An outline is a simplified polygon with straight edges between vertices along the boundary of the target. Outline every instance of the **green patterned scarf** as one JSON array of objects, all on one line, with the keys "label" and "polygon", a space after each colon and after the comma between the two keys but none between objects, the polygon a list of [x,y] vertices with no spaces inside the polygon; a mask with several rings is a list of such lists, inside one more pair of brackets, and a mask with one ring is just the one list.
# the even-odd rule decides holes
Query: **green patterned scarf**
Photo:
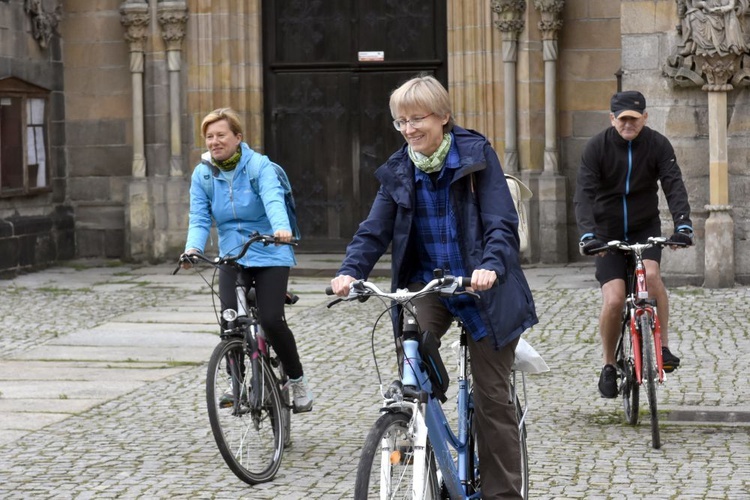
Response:
[{"label": "green patterned scarf", "polygon": [[428,157],[421,153],[412,150],[411,146],[408,147],[408,153],[415,166],[424,172],[428,174],[440,171],[448,154],[451,144],[451,137],[449,133],[445,133],[441,143],[437,149],[432,155]]},{"label": "green patterned scarf", "polygon": [[221,161],[211,158],[213,164],[217,166],[220,170],[226,172],[234,170],[238,164],[241,158],[242,151],[240,147],[236,153],[229,158],[225,160]]}]

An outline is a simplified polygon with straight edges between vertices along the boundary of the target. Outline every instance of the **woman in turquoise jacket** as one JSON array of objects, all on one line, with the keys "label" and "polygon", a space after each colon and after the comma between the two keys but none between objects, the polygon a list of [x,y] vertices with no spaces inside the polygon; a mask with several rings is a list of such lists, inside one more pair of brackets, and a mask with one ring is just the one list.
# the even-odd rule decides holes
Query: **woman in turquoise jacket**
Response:
[{"label": "woman in turquoise jacket", "polygon": [[[292,238],[292,230],[286,211],[283,188],[269,159],[252,150],[243,140],[242,126],[237,114],[228,107],[211,111],[203,120],[201,130],[208,151],[203,155],[201,164],[196,167],[191,178],[189,228],[185,249],[186,254],[203,253],[213,220],[216,224],[219,238],[219,251],[222,256],[237,253],[253,233],[272,234],[280,241],[289,242]],[[294,337],[285,320],[284,307],[290,268],[296,263],[292,247],[287,245],[251,245],[247,253],[239,262],[243,267],[241,279],[247,284],[255,284],[260,323],[290,379],[295,413],[310,411],[312,407],[312,395],[307,385]],[[236,269],[224,266],[219,274],[219,294],[223,309],[237,309],[235,290],[238,274]],[[252,170],[258,174],[257,191],[250,183],[250,167],[252,162],[259,162],[259,167]]]}]

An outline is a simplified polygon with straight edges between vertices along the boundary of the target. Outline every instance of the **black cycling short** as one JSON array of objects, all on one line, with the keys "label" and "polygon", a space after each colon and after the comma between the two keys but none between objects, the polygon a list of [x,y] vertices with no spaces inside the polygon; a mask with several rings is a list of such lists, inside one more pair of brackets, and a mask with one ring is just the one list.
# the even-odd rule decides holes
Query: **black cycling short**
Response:
[{"label": "black cycling short", "polygon": [[[595,276],[601,286],[614,279],[618,279],[627,280],[627,262],[628,256],[618,251],[610,251],[602,257],[597,256],[595,260],[596,268],[596,272]],[[649,237],[654,236],[661,236],[661,222],[657,220],[654,224],[644,229],[632,232],[627,239],[627,243],[646,243]],[[646,250],[643,254],[644,260],[652,260],[660,263],[662,251],[661,247],[653,247]]]}]

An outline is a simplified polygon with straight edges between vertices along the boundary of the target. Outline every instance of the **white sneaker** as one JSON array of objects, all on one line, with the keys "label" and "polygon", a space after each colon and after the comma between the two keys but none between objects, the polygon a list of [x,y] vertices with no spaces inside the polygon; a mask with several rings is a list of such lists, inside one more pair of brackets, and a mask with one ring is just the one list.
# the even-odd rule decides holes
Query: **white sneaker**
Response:
[{"label": "white sneaker", "polygon": [[313,399],[313,395],[308,386],[307,383],[306,377],[303,376],[297,379],[289,379],[289,384],[292,390],[293,406],[293,412],[298,413],[307,412],[312,410]]}]

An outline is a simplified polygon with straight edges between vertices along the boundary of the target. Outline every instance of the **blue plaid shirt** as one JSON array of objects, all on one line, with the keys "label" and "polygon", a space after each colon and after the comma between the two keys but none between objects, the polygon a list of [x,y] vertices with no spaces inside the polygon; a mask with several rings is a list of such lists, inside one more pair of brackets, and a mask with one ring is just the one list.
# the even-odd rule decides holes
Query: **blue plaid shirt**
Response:
[{"label": "blue plaid shirt", "polygon": [[[454,138],[444,165],[438,175],[436,182],[427,174],[415,167],[415,177],[416,199],[414,223],[416,227],[419,266],[412,278],[412,282],[428,282],[433,279],[433,270],[437,268],[444,270],[446,274],[457,276],[466,276],[467,272],[462,259],[459,244],[456,218],[451,206],[449,197],[450,185],[456,170],[459,166],[459,156]],[[488,334],[473,297],[466,295],[440,299],[452,314],[459,317],[476,341]]]}]

